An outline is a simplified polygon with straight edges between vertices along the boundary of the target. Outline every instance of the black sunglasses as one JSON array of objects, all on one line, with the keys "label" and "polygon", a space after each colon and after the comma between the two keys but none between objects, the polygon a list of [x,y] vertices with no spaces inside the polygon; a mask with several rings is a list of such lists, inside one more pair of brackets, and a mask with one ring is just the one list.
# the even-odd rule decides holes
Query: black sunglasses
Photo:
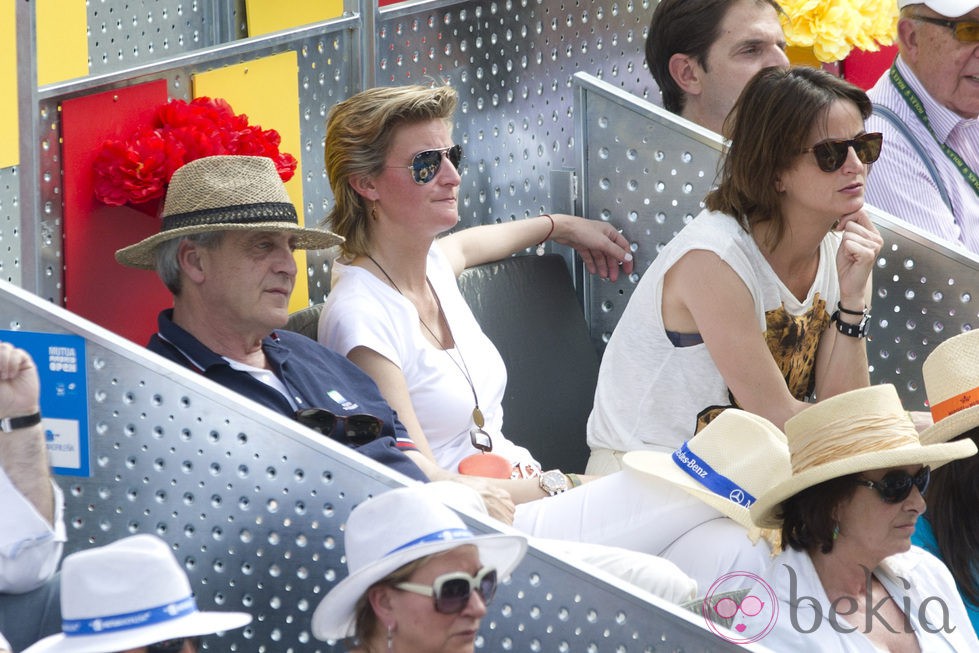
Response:
[{"label": "black sunglasses", "polygon": [[812,152],[820,169],[825,172],[833,172],[841,168],[847,159],[851,146],[856,153],[859,160],[865,164],[873,163],[879,158],[882,147],[882,133],[874,132],[864,134],[850,140],[826,140],[802,151],[802,153]]},{"label": "black sunglasses", "polygon": [[183,650],[185,642],[189,640],[195,644],[195,650],[199,650],[199,637],[181,638],[167,640],[146,646],[147,653],[179,653]]},{"label": "black sunglasses", "polygon": [[462,146],[457,144],[450,147],[437,149],[425,150],[414,155],[410,166],[385,166],[397,168],[406,168],[410,170],[415,183],[421,185],[429,183],[438,173],[441,167],[443,158],[447,158],[453,166],[458,170],[463,154]]},{"label": "black sunglasses", "polygon": [[856,482],[860,485],[875,489],[885,503],[893,504],[902,502],[910,495],[912,487],[916,487],[923,497],[926,493],[930,480],[930,466],[924,466],[914,475],[904,470],[896,470],[888,473],[879,481],[872,481],[864,479],[857,479]]},{"label": "black sunglasses", "polygon": [[295,419],[302,424],[331,438],[338,423],[342,425],[342,433],[348,443],[358,446],[366,444],[374,440],[380,435],[384,423],[380,418],[366,414],[359,414],[344,416],[338,416],[322,408],[299,409],[295,414]]},{"label": "black sunglasses", "polygon": [[913,19],[936,25],[942,26],[952,30],[955,39],[961,42],[975,42],[979,41],[979,22],[973,21],[953,21],[932,17],[920,15],[912,15]]},{"label": "black sunglasses", "polygon": [[474,577],[464,572],[457,572],[445,574],[436,578],[431,586],[406,582],[395,584],[396,588],[402,590],[434,598],[434,605],[437,612],[445,614],[455,614],[461,612],[469,602],[473,590],[477,591],[485,604],[489,604],[494,597],[498,584],[497,572],[495,568],[487,566],[479,570]]}]

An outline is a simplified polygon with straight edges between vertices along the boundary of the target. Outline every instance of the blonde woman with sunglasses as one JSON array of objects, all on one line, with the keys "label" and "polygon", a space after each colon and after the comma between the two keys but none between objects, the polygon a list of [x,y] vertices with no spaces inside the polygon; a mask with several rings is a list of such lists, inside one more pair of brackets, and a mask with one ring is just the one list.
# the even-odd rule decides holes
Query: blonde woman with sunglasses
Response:
[{"label": "blonde woman with sunglasses", "polygon": [[636,449],[672,450],[727,407],[738,407],[765,417],[780,428],[810,402],[870,384],[865,341],[870,310],[871,272],[883,240],[863,209],[866,178],[882,147],[881,135],[863,129],[872,107],[864,91],[823,71],[801,68],[766,68],[752,78],[726,122],[730,142],[717,187],[706,196],[706,209],[669,242],[644,274],[612,336],[601,363],[594,408],[588,423],[589,473],[605,473],[620,468],[623,452]]},{"label": "blonde woman with sunglasses", "polygon": [[459,223],[459,189],[465,153],[452,135],[452,119],[459,98],[452,87],[403,86],[368,89],[336,105],[327,123],[326,164],[336,204],[327,219],[333,231],[345,238],[333,275],[333,284],[319,324],[319,341],[349,358],[373,378],[432,466],[455,474],[464,459],[480,452],[475,448],[491,441],[493,453],[502,457],[507,467],[501,474],[521,479],[505,486],[517,504],[546,496],[538,480],[541,470],[532,453],[510,442],[503,433],[502,401],[507,373],[497,350],[482,332],[456,286],[456,279],[466,268],[502,258],[550,240],[575,248],[591,272],[613,280],[633,270],[627,242],[611,224],[559,213],[460,230],[444,235]]}]

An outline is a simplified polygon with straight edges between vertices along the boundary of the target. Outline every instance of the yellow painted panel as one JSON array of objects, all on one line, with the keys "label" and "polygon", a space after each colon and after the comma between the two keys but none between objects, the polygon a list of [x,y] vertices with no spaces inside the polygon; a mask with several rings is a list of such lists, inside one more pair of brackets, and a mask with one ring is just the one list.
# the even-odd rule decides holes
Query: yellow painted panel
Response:
[{"label": "yellow painted panel", "polygon": [[0,168],[14,166],[19,162],[16,48],[15,35],[15,2],[0,2]]},{"label": "yellow painted panel", "polygon": [[255,36],[281,30],[305,25],[340,16],[343,10],[343,0],[245,0],[249,36]]},{"label": "yellow painted panel", "polygon": [[[275,129],[281,136],[280,151],[291,153],[300,162],[293,177],[285,185],[303,223],[303,208],[298,75],[298,63],[296,52],[288,52],[193,75],[193,97],[224,98],[237,114],[247,114],[250,124],[259,125],[264,129]],[[290,304],[290,310],[307,307],[309,296],[305,251],[296,251],[296,260],[299,270]]]},{"label": "yellow painted panel", "polygon": [[37,67],[38,83],[41,86],[89,75],[88,64],[87,16],[86,0],[37,0],[36,8],[37,50]]}]

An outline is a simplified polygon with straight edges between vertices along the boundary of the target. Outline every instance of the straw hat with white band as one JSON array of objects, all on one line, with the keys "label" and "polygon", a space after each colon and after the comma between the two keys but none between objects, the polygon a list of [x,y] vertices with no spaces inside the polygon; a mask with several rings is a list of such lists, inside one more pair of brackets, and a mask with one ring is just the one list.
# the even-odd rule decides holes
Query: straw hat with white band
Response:
[{"label": "straw hat with white band", "polygon": [[524,536],[503,534],[475,535],[455,512],[436,499],[422,487],[407,487],[389,490],[358,505],[351,513],[346,523],[344,536],[346,557],[349,575],[330,590],[315,610],[312,619],[312,634],[320,640],[337,640],[355,635],[355,607],[358,600],[371,586],[410,562],[465,545],[473,545],[478,548],[481,565],[495,567],[500,581],[505,580],[522,559],[526,551],[527,541]]},{"label": "straw hat with white band", "polygon": [[865,471],[920,464],[936,468],[948,462],[975,454],[976,446],[971,440],[943,444],[921,445],[914,425],[901,403],[895,388],[886,384],[851,391],[820,401],[789,419],[785,425],[793,471],[792,476],[765,493],[750,509],[752,519],[758,527],[773,528],[781,526],[780,503],[805,489],[831,479]]},{"label": "straw hat with white band", "polygon": [[979,425],[979,329],[954,336],[938,345],[925,360],[922,366],[922,376],[934,424],[920,433],[921,441],[926,444],[946,442]]},{"label": "straw hat with white band", "polygon": [[671,454],[657,451],[632,451],[625,454],[622,460],[627,467],[662,479],[675,485],[749,529],[754,528],[748,509],[762,494],[776,484],[789,478],[792,470],[785,435],[767,419],[739,409],[726,409],[698,433]]},{"label": "straw hat with white band", "polygon": [[198,233],[235,230],[284,232],[296,235],[296,249],[322,249],[341,243],[344,238],[325,230],[299,226],[297,212],[271,159],[257,156],[221,155],[200,158],[185,164],[173,174],[166,193],[163,211],[161,232],[116,252],[115,257],[123,265],[143,269],[155,268],[155,253],[158,246],[168,240]]},{"label": "straw hat with white band", "polygon": [[101,653],[134,649],[167,640],[215,633],[245,626],[253,619],[250,614],[238,612],[203,612],[198,610],[187,575],[166,543],[156,536],[141,533],[106,545],[77,552],[65,557],[61,572],[61,605],[63,632],[43,639],[26,649],[23,653]]}]

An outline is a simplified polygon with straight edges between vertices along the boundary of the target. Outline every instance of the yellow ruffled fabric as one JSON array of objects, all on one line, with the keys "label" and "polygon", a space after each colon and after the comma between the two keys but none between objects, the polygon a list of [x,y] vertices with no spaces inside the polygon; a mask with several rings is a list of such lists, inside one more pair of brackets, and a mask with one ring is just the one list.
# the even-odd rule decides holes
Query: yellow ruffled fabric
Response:
[{"label": "yellow ruffled fabric", "polygon": [[811,48],[818,61],[829,63],[844,60],[854,47],[866,51],[876,51],[882,46],[888,46],[894,43],[898,14],[897,3],[892,0],[779,0],[784,12],[782,21],[788,45]]}]

